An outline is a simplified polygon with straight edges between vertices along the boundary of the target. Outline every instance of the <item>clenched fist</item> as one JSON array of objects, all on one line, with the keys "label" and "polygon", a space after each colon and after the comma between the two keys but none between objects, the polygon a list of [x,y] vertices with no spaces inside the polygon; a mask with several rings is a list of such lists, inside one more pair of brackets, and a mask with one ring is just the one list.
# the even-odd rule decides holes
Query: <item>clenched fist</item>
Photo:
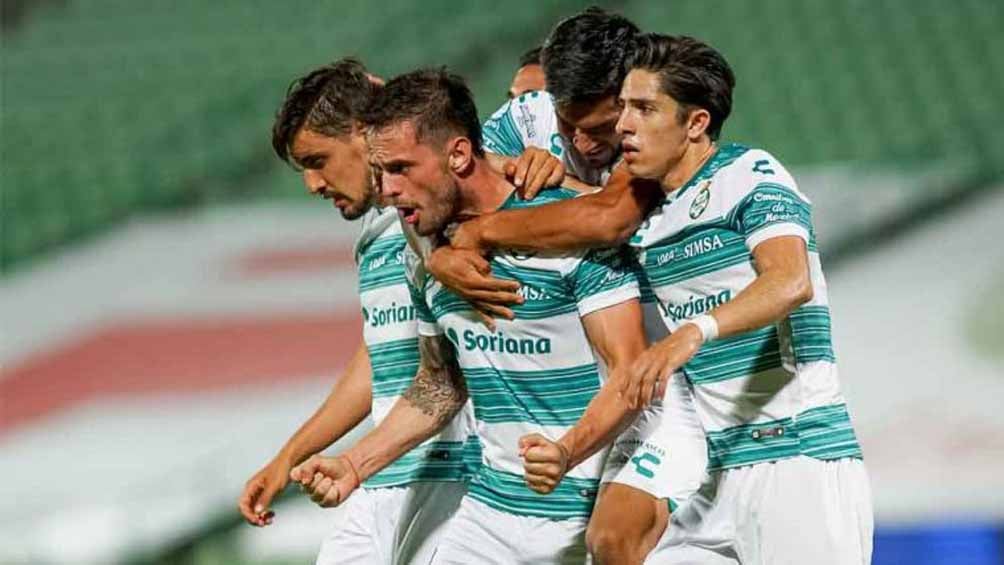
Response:
[{"label": "clenched fist", "polygon": [[290,479],[298,483],[307,491],[314,502],[323,507],[335,507],[345,501],[349,496],[360,484],[359,476],[349,459],[343,456],[329,457],[315,455],[292,469],[290,473]]},{"label": "clenched fist", "polygon": [[569,452],[564,446],[537,433],[524,436],[519,441],[519,454],[524,460],[525,481],[530,489],[542,494],[548,494],[556,488],[568,470],[569,462]]}]

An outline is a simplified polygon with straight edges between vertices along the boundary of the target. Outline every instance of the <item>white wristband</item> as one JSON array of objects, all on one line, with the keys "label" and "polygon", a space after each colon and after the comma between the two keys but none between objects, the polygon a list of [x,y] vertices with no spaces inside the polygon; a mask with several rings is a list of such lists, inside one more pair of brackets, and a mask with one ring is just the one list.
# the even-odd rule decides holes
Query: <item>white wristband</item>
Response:
[{"label": "white wristband", "polygon": [[717,338],[718,336],[718,325],[716,320],[711,314],[705,314],[689,319],[687,323],[695,325],[701,333],[703,338],[703,343],[707,343]]}]

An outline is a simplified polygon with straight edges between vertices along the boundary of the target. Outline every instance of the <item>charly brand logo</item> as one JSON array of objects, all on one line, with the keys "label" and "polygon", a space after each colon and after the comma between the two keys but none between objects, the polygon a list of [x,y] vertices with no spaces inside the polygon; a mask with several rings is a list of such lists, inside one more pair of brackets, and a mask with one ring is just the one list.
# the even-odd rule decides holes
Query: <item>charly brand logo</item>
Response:
[{"label": "charly brand logo", "polygon": [[383,307],[377,306],[370,309],[363,307],[362,312],[365,324],[369,325],[370,327],[377,328],[392,324],[407,322],[416,320],[416,309],[412,304],[402,305],[398,305],[393,301],[389,307]]},{"label": "charly brand logo", "polygon": [[659,306],[665,316],[669,318],[674,322],[686,319],[709,311],[716,307],[728,302],[731,298],[731,290],[725,290],[715,295],[699,296],[690,296],[686,302],[679,303],[667,302],[660,302]]},{"label": "charly brand logo", "polygon": [[523,354],[551,354],[551,339],[545,337],[537,338],[516,338],[508,336],[501,331],[490,334],[477,333],[470,329],[464,330],[461,341],[453,328],[449,328],[446,333],[449,340],[459,348],[469,351],[479,350],[489,352]]},{"label": "charly brand logo", "polygon": [[709,204],[710,198],[710,191],[709,189],[711,182],[710,180],[704,180],[698,186],[698,192],[690,207],[689,213],[690,219],[696,219],[703,214]]},{"label": "charly brand logo", "polygon": [[758,173],[769,175],[774,175],[774,170],[770,166],[770,162],[767,160],[757,160],[754,164],[752,171]]},{"label": "charly brand logo", "polygon": [[635,465],[635,472],[645,477],[651,479],[655,476],[654,471],[647,466],[649,463],[653,467],[657,466],[661,464],[661,459],[657,456],[651,453],[645,453],[641,455],[633,457],[629,460]]}]

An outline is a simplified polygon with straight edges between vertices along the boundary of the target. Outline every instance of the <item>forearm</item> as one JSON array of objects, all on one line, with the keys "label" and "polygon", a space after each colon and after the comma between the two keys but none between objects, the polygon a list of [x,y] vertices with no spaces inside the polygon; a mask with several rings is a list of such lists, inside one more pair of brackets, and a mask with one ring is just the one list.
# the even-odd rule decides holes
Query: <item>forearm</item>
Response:
[{"label": "forearm", "polygon": [[412,383],[380,424],[344,454],[354,467],[360,481],[365,480],[445,427],[461,409],[467,400],[466,384],[458,366],[452,346],[443,336],[431,337],[421,336],[419,340],[420,358],[419,369]]},{"label": "forearm", "polygon": [[627,173],[618,169],[603,190],[572,199],[531,208],[501,211],[474,219],[469,232],[476,241],[470,246],[482,249],[510,248],[534,250],[574,250],[586,247],[610,247],[627,240],[636,229],[656,201],[659,189],[631,179]]},{"label": "forearm", "polygon": [[594,312],[583,319],[583,324],[591,343],[606,365],[608,377],[598,393],[590,402],[578,422],[559,441],[567,450],[569,457],[569,469],[579,464],[613,441],[638,414],[638,410],[632,408],[627,398],[621,392],[628,368],[647,347],[642,324],[643,314],[638,300],[632,300]]},{"label": "forearm", "polygon": [[559,443],[566,449],[569,457],[568,469],[572,469],[612,442],[637,416],[638,411],[631,409],[627,401],[620,393],[619,386],[612,381],[608,381],[591,401],[580,420],[559,439]]},{"label": "forearm", "polygon": [[315,412],[290,438],[278,453],[276,459],[285,460],[291,466],[297,465],[312,455],[328,447],[355,427],[371,412],[371,385],[372,377],[369,356],[363,343],[350,361],[342,375],[335,383],[324,402]]},{"label": "forearm", "polygon": [[388,465],[440,431],[463,406],[463,402],[452,402],[437,415],[432,415],[414,404],[405,397],[396,402],[394,406],[382,422],[355,445],[342,454],[350,460],[362,481],[377,473]]},{"label": "forearm", "polygon": [[764,269],[749,286],[744,289],[732,300],[714,309],[711,313],[717,323],[719,339],[742,334],[779,322],[804,303],[812,299],[813,291],[807,263],[803,261],[795,261],[781,267]]}]

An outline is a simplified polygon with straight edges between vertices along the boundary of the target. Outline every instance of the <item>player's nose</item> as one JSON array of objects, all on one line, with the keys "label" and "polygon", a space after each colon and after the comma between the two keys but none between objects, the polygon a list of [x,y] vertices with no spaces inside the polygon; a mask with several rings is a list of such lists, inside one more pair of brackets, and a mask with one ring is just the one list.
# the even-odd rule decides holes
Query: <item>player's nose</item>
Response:
[{"label": "player's nose", "polygon": [[326,183],[318,171],[311,169],[307,169],[303,171],[303,178],[304,184],[309,192],[315,195],[322,194],[326,188]]},{"label": "player's nose", "polygon": [[380,180],[379,189],[383,197],[390,199],[400,197],[403,192],[403,187],[395,175],[383,175]]},{"label": "player's nose", "polygon": [[622,112],[617,121],[615,128],[616,133],[622,136],[628,133],[633,133],[633,127],[630,120],[628,112]]},{"label": "player's nose", "polygon": [[598,142],[587,135],[578,132],[573,139],[573,143],[575,147],[580,153],[585,154],[589,153],[596,149],[600,144]]}]

